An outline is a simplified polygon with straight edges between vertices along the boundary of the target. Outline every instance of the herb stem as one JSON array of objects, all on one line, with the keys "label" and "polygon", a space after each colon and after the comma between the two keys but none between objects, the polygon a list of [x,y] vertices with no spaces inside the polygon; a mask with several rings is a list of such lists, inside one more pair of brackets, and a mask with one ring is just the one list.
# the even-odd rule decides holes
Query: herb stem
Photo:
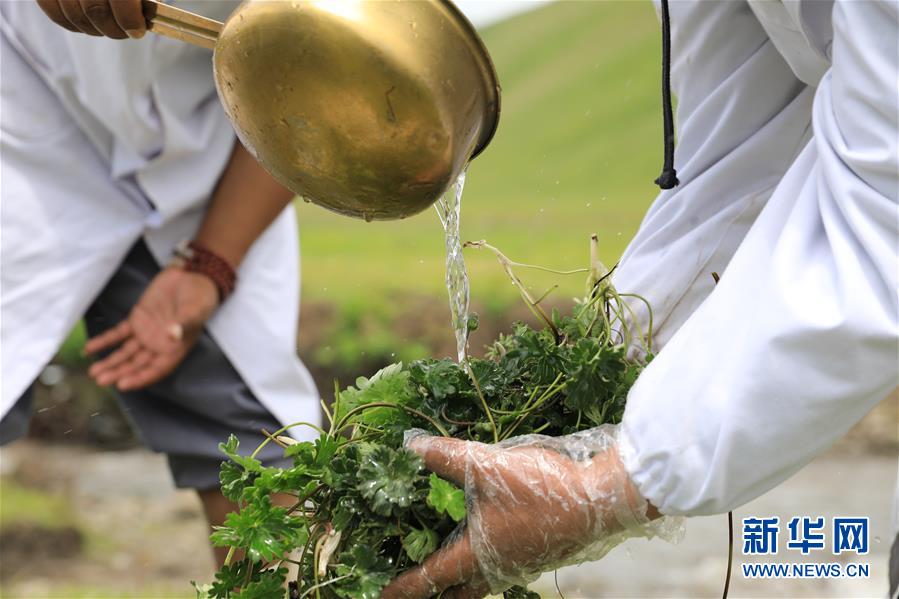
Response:
[{"label": "herb stem", "polygon": [[499,432],[491,411],[482,392],[478,381],[472,369],[468,360],[465,360],[465,367],[472,381],[481,403],[492,429],[494,443],[499,443]]},{"label": "herb stem", "polygon": [[349,411],[339,422],[336,428],[338,433],[342,432],[346,427],[350,417],[360,412],[370,408],[381,407],[400,409],[417,416],[427,421],[445,437],[451,436],[442,425],[432,418],[416,409],[398,404],[383,402],[373,402],[356,407]]},{"label": "herb stem", "polygon": [[564,373],[559,373],[556,378],[547,389],[536,401],[533,406],[523,411],[512,425],[503,433],[502,440],[509,438],[514,431],[524,422],[525,418],[535,411],[550,398],[556,395],[564,389],[567,383],[558,384]]},{"label": "herb stem", "polygon": [[327,435],[326,431],[315,424],[303,421],[299,421],[288,425],[286,425],[276,431],[266,438],[255,450],[250,457],[255,458],[264,447],[276,437],[282,434],[288,430],[300,426],[306,426],[314,429],[323,435]]}]

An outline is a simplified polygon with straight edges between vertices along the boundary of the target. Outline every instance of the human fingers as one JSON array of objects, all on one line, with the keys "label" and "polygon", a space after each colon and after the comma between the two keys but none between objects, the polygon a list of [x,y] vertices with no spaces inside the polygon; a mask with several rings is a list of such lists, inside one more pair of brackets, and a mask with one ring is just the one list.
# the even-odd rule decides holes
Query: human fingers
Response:
[{"label": "human fingers", "polygon": [[138,374],[151,365],[156,358],[156,354],[151,351],[146,349],[142,349],[129,360],[118,377],[116,385],[121,390],[128,390],[123,388],[124,385]]},{"label": "human fingers", "polygon": [[485,581],[476,579],[465,585],[453,587],[447,590],[442,594],[441,599],[481,599],[488,596],[490,589]]},{"label": "human fingers", "polygon": [[127,318],[114,327],[92,338],[87,340],[84,350],[86,354],[94,354],[119,344],[126,340],[132,333],[132,326]]},{"label": "human fingers", "polygon": [[466,463],[470,454],[480,444],[453,438],[420,435],[412,438],[406,446],[416,453],[423,459],[425,467],[439,476],[458,485],[464,488],[466,472]]},{"label": "human fingers", "polygon": [[95,381],[101,386],[115,385],[118,386],[123,379],[133,375],[137,371],[145,367],[156,356],[150,351],[142,347],[127,360],[122,362],[117,366],[104,370],[95,377]]},{"label": "human fingers", "polygon": [[451,587],[464,586],[478,574],[477,564],[473,553],[469,534],[465,530],[458,540],[432,554],[419,566],[405,572],[392,581],[382,592],[383,599],[423,599],[437,594]]},{"label": "human fingers", "polygon": [[139,0],[113,0],[110,3],[115,20],[120,28],[131,38],[138,39],[143,37],[147,30],[147,21],[143,11],[143,3]]},{"label": "human fingers", "polygon": [[37,4],[51,21],[64,28],[70,31],[77,33],[81,31],[67,19],[60,5],[58,0],[37,0]]},{"label": "human fingers", "polygon": [[95,28],[82,8],[79,0],[58,0],[61,9],[67,20],[75,26],[80,32],[94,36],[102,36],[101,32]]},{"label": "human fingers", "polygon": [[95,363],[89,368],[88,373],[92,378],[96,379],[103,374],[110,372],[127,362],[142,348],[137,340],[132,338],[127,341],[117,350],[105,358]]},{"label": "human fingers", "polygon": [[180,361],[181,356],[163,355],[154,355],[152,359],[146,363],[140,368],[131,372],[125,376],[118,382],[117,387],[120,391],[130,391],[143,388],[152,384],[160,380],[172,372]]},{"label": "human fingers", "polygon": [[119,26],[114,17],[110,4],[124,0],[78,0],[82,12],[94,28],[103,35],[115,39],[125,39],[128,37],[124,30]]}]

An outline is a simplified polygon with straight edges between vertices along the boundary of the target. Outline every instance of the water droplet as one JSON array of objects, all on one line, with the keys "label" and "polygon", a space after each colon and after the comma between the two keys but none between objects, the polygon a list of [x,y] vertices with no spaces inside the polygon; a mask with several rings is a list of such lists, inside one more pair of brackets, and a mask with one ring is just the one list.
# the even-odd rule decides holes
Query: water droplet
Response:
[{"label": "water droplet", "polygon": [[587,202],[586,205],[587,208],[591,207],[591,203],[589,202]]},{"label": "water droplet", "polygon": [[875,543],[881,543],[881,537],[879,536],[875,536],[874,539]]},{"label": "water droplet", "polygon": [[363,212],[362,217],[363,215],[363,219],[367,222],[371,222],[373,217],[372,216],[371,214],[367,212]]}]

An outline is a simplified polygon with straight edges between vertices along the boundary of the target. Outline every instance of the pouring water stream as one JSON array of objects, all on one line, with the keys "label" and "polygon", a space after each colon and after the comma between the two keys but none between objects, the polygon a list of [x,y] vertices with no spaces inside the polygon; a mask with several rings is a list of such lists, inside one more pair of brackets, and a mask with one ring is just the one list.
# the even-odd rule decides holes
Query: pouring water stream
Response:
[{"label": "pouring water stream", "polygon": [[467,353],[470,290],[467,272],[462,251],[460,232],[461,201],[467,169],[466,167],[435,206],[445,233],[446,261],[446,280],[453,328],[456,340],[458,359],[461,364],[465,360]]}]

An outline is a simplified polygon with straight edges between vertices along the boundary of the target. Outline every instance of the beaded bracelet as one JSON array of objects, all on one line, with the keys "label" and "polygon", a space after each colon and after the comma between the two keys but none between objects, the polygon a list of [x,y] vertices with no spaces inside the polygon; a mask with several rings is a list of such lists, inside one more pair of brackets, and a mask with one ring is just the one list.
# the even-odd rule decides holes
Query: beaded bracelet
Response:
[{"label": "beaded bracelet", "polygon": [[194,241],[185,240],[178,244],[174,250],[175,258],[171,265],[180,267],[187,271],[205,275],[213,281],[219,293],[220,303],[233,293],[236,286],[237,276],[234,268],[223,258],[213,251]]}]

